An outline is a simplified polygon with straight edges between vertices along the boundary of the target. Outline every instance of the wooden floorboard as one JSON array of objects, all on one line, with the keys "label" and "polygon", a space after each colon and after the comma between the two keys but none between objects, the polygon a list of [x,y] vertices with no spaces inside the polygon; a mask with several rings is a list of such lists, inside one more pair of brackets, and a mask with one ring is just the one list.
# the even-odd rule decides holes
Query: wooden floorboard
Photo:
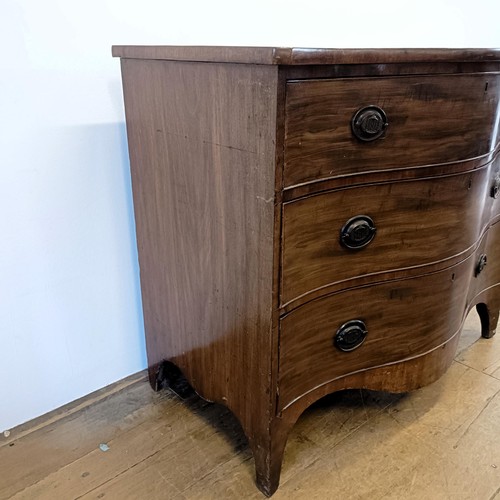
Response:
[{"label": "wooden floorboard", "polygon": [[[479,338],[479,322],[473,313],[467,320],[456,359],[447,373],[435,384],[404,396],[370,391],[348,391],[328,396],[306,411],[293,430],[286,449],[280,487],[273,499],[292,499],[445,499],[500,500],[500,337],[489,340]],[[262,494],[255,488],[253,459],[238,422],[224,407],[207,403],[195,396],[182,400],[168,390],[154,394],[143,372],[12,430],[10,436],[0,441],[0,499],[121,499],[262,499]]]}]

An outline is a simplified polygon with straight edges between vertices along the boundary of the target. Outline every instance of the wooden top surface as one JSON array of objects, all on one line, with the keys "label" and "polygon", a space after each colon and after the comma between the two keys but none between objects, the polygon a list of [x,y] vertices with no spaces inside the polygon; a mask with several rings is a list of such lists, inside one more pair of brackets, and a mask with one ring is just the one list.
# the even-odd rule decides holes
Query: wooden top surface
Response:
[{"label": "wooden top surface", "polygon": [[426,49],[422,48],[408,49],[355,49],[260,47],[227,47],[205,46],[112,46],[112,53],[115,57],[139,59],[180,60],[185,61],[285,65],[350,64],[371,64],[437,62],[473,62],[500,61],[500,49]]}]

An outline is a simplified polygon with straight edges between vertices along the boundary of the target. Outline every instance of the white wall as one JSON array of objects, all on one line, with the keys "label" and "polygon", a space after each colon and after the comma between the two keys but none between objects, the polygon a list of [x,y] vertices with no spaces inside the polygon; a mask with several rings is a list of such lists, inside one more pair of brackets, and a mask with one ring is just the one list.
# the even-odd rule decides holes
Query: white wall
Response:
[{"label": "white wall", "polygon": [[500,46],[500,1],[438,0],[413,2],[364,0],[318,2],[257,0],[240,3],[235,0],[192,1],[58,0],[0,0],[0,430],[7,429],[146,367],[129,170],[118,59],[110,58],[111,44],[198,44],[354,47],[461,47]]}]

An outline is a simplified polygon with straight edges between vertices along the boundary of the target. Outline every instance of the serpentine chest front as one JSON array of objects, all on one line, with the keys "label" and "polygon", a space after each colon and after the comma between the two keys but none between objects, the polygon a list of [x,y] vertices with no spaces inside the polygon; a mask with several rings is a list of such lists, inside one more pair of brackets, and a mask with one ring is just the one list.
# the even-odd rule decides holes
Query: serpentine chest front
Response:
[{"label": "serpentine chest front", "polygon": [[482,336],[489,337],[495,332],[500,304],[500,164],[499,148],[500,94],[500,52],[492,50],[360,50],[205,47],[114,47],[114,55],[121,57],[150,379],[155,388],[168,376],[172,383],[177,367],[202,397],[228,406],[239,419],[255,456],[258,486],[269,496],[277,487],[287,434],[304,409],[323,395],[345,388],[367,388],[392,391],[410,391],[436,380],[451,363],[465,316],[476,305],[482,321]]}]

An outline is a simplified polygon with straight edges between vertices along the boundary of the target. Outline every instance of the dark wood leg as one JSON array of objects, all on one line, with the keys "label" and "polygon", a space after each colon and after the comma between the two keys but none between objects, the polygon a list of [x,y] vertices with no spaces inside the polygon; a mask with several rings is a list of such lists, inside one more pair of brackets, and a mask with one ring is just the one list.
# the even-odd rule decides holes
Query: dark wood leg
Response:
[{"label": "dark wood leg", "polygon": [[260,449],[254,451],[254,456],[256,471],[256,482],[257,486],[262,493],[268,497],[272,496],[279,486],[280,475],[285,445],[287,443],[282,443],[281,446],[273,446],[271,450]]},{"label": "dark wood leg", "polygon": [[148,366],[148,374],[149,382],[153,390],[157,392],[161,390],[161,385],[158,378],[160,366],[162,364],[154,364],[156,365]]},{"label": "dark wood leg", "polygon": [[272,496],[277,489],[279,484],[281,470],[285,447],[290,429],[293,427],[293,423],[276,418],[270,425],[271,434],[263,439],[249,439],[254,458],[256,471],[256,482],[257,486],[262,493],[268,497]]},{"label": "dark wood leg", "polygon": [[163,361],[163,362],[153,365],[148,368],[149,380],[151,387],[157,392],[163,389],[168,388],[177,394],[181,399],[185,399],[192,395],[194,391],[178,367],[174,364],[168,361]]},{"label": "dark wood leg", "polygon": [[480,318],[481,322],[481,333],[482,337],[487,338],[492,338],[495,334],[498,323],[499,317],[500,302],[492,301],[487,304],[485,303],[480,303],[476,305],[476,309]]}]

